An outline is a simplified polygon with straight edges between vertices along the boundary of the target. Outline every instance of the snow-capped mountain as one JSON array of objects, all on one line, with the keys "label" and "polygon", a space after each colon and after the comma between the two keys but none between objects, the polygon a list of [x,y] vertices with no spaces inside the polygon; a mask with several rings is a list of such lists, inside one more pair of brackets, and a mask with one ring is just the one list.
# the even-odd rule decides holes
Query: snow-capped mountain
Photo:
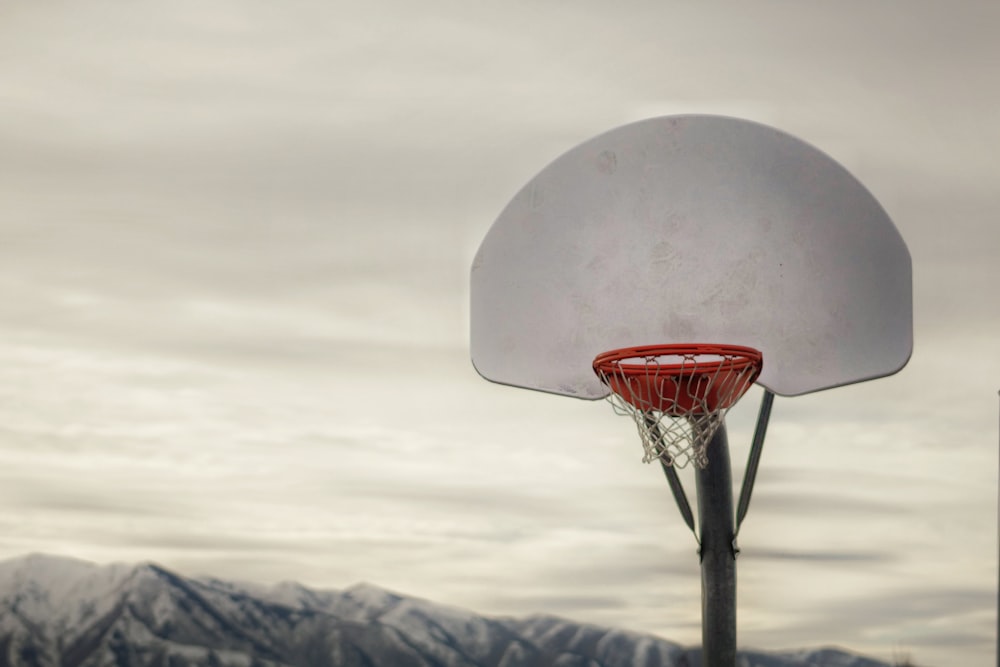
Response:
[{"label": "snow-capped mountain", "polygon": [[[314,591],[290,582],[269,588],[210,579],[186,578],[153,564],[99,566],[66,558],[33,555],[0,563],[0,667],[187,667],[191,666],[414,667],[697,667],[700,652],[655,637],[541,616],[520,619],[490,618],[362,584],[340,591]],[[740,667],[889,667],[883,663],[831,649],[780,654],[741,652]]]}]

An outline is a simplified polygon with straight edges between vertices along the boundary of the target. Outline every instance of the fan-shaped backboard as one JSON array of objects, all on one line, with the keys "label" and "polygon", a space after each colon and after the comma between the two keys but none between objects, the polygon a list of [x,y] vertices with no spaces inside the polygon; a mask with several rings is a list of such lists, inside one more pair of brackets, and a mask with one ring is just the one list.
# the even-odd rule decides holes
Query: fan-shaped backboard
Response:
[{"label": "fan-shaped backboard", "polygon": [[615,348],[672,343],[714,343],[751,346],[763,352],[763,370],[757,382],[780,395],[796,395],[892,374],[907,364],[912,348],[911,258],[899,233],[874,196],[840,165],[810,145],[771,127],[733,118],[695,115],[656,118],[620,127],[577,146],[554,161],[521,189],[489,230],[475,258],[471,274],[471,353],[476,370],[490,381],[588,399],[602,398],[608,392],[590,367],[596,355]]}]

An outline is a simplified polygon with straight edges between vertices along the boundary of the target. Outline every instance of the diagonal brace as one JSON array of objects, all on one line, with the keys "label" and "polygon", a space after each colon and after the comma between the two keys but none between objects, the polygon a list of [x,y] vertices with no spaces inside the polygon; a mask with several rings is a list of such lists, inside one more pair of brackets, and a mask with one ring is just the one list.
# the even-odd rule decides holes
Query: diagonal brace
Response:
[{"label": "diagonal brace", "polygon": [[[700,543],[696,529],[692,510],[680,479],[669,455],[664,453],[665,458],[660,458],[661,465],[679,510],[685,523],[695,536],[696,540]],[[656,441],[662,440],[662,435],[659,424],[650,417],[646,417],[646,423]]]},{"label": "diagonal brace", "polygon": [[738,551],[735,546],[735,539],[738,534],[741,524],[747,513],[761,455],[775,393],[765,389],[761,404],[756,427],[737,507],[736,528],[733,538],[734,551]]}]

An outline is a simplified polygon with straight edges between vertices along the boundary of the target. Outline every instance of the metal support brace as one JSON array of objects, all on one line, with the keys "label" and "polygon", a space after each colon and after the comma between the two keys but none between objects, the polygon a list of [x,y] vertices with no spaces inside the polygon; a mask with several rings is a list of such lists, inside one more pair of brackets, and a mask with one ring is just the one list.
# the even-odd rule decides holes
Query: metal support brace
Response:
[{"label": "metal support brace", "polygon": [[[694,535],[699,545],[699,557],[700,555],[700,541],[695,526],[694,516],[681,481],[671,460],[661,458],[660,462],[676,503],[685,523]],[[658,423],[647,416],[646,423],[656,441],[662,440],[662,434]]]},{"label": "metal support brace", "polygon": [[673,466],[665,461],[661,460],[661,465],[669,484],[679,510],[686,524],[695,536],[697,541],[697,534],[692,510],[676,470]]},{"label": "metal support brace", "polygon": [[765,390],[762,400],[755,431],[742,486],[737,508],[736,525],[732,546],[734,556],[739,553],[736,540],[741,524],[747,513],[758,467],[775,394],[769,390]]}]

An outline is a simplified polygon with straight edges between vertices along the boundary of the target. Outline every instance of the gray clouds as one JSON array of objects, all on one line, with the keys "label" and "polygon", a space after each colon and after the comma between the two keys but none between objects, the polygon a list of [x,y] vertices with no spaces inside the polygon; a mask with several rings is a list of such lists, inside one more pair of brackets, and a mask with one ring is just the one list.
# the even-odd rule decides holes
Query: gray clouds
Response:
[{"label": "gray clouds", "polygon": [[[916,345],[911,365],[890,379],[776,403],[754,502],[741,534],[740,629],[747,645],[776,647],[828,641],[888,657],[897,645],[913,646],[916,662],[970,664],[986,659],[995,571],[997,308],[984,294],[997,281],[996,113],[997,7],[884,2],[859,6],[765,3],[725,10],[643,3],[431,3],[130,2],[4,4],[0,16],[0,450],[2,555],[47,550],[100,560],[158,560],[188,572],[340,587],[362,580],[495,613],[551,612],[697,642],[700,606],[694,541],[681,523],[658,470],[643,466],[633,427],[596,405],[489,385],[476,377],[466,353],[468,265],[485,230],[517,189],[560,152],[610,127],[653,114],[691,111],[745,115],[795,134],[843,162],[886,205],[914,258]],[[729,416],[738,479],[759,394],[751,393]],[[973,350],[973,360],[956,372],[956,351]]]}]

